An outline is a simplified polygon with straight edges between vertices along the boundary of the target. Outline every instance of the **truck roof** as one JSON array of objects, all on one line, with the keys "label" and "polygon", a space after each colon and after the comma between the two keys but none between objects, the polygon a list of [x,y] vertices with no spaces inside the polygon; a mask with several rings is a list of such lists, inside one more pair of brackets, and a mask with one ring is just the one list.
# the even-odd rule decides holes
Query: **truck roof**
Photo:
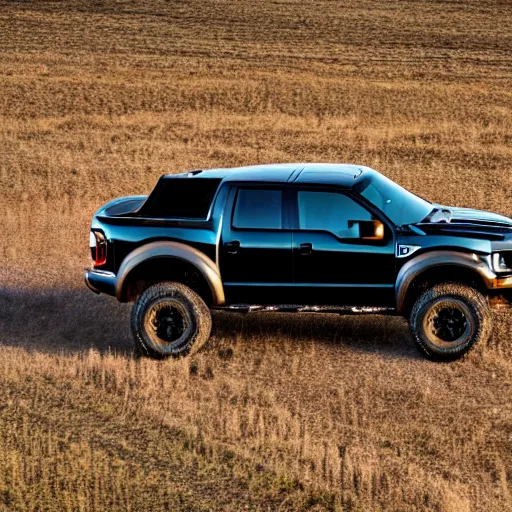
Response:
[{"label": "truck roof", "polygon": [[281,183],[288,182],[335,185],[351,188],[363,174],[367,176],[376,173],[372,168],[351,164],[317,163],[287,163],[285,164],[272,164],[248,166],[233,168],[220,168],[208,170],[197,170],[186,173],[165,175],[165,178],[212,178],[219,179],[225,182],[230,181],[239,181],[258,182]]}]

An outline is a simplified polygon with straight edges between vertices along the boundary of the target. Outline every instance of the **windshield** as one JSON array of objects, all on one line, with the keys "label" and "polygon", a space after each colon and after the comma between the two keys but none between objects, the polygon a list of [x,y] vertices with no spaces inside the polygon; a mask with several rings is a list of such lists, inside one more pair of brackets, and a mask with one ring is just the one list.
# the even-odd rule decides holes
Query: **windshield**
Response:
[{"label": "windshield", "polygon": [[433,208],[432,204],[415,195],[381,174],[375,173],[372,177],[362,181],[357,191],[365,198],[385,214],[395,225],[400,226],[420,222],[431,212]]}]

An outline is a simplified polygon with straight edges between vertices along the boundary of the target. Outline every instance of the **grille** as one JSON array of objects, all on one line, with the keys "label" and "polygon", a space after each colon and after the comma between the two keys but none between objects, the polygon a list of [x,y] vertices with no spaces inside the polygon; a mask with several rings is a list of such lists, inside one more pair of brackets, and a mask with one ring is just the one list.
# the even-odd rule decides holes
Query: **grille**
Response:
[{"label": "grille", "polygon": [[507,252],[502,252],[503,257],[508,268],[512,268],[512,251],[505,251]]}]

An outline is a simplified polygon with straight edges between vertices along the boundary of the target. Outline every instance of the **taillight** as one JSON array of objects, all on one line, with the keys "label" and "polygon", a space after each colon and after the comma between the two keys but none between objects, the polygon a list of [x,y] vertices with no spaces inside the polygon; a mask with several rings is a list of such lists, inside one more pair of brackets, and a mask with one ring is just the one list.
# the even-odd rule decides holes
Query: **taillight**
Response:
[{"label": "taillight", "polygon": [[96,230],[92,230],[90,233],[90,246],[92,258],[95,266],[97,267],[105,264],[107,260],[107,241],[103,232]]}]

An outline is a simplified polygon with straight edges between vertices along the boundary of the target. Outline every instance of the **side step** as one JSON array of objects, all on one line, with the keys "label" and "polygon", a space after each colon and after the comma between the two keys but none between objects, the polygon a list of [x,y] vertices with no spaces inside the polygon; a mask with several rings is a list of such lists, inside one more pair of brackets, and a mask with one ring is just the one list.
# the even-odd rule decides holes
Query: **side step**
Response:
[{"label": "side step", "polygon": [[392,315],[396,313],[396,309],[391,307],[367,306],[331,305],[309,305],[287,304],[257,305],[255,304],[233,304],[226,306],[218,307],[214,308],[218,310],[246,313],[255,312],[268,312],[319,313],[329,313],[345,315],[372,314],[377,314]]}]

